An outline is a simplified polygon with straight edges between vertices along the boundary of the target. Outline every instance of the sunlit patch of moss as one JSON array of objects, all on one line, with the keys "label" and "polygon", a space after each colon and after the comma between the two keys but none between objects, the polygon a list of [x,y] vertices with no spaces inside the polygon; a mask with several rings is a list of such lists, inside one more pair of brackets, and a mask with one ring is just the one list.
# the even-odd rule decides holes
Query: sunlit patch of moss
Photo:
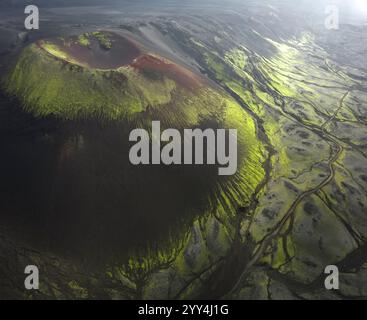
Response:
[{"label": "sunlit patch of moss", "polygon": [[264,116],[264,112],[263,105],[256,99],[256,95],[254,95],[251,91],[247,90],[241,85],[235,82],[227,82],[227,84],[228,88],[238,95],[245,104],[256,114],[260,116]]},{"label": "sunlit patch of moss", "polygon": [[274,99],[269,93],[261,91],[262,90],[256,90],[256,94],[258,98],[260,98],[261,101],[269,106],[271,106],[275,105],[275,103]]},{"label": "sunlit patch of moss", "polygon": [[144,97],[149,105],[153,107],[159,105],[166,104],[170,102],[172,98],[171,93],[175,90],[176,86],[175,82],[162,75],[158,79],[154,80],[136,72],[132,69],[128,68],[120,68],[119,71],[125,75],[129,80],[131,82],[135,84],[138,89],[142,92],[142,97]]},{"label": "sunlit patch of moss", "polygon": [[266,40],[278,49],[280,55],[285,58],[291,58],[295,57],[298,53],[297,49],[291,46],[286,43],[283,43],[277,42],[269,38],[263,38]]},{"label": "sunlit patch of moss", "polygon": [[59,46],[46,41],[41,41],[40,44],[41,47],[47,52],[51,55],[59,59],[66,61],[70,63],[76,64],[80,64],[80,62],[75,60],[74,58],[69,55],[59,47]]},{"label": "sunlit patch of moss", "polygon": [[276,248],[273,255],[272,265],[273,266],[271,267],[278,268],[286,262],[286,256],[283,245],[283,239],[281,238],[279,238],[276,243]]},{"label": "sunlit patch of moss", "polygon": [[167,269],[177,264],[183,251],[189,240],[188,234],[182,235],[171,235],[166,247],[160,246],[149,247],[142,251],[131,255],[128,262],[118,267],[113,265],[109,269],[112,273],[114,277],[127,287],[138,290],[142,285],[146,286],[148,285],[153,274],[161,269]]},{"label": "sunlit patch of moss", "polygon": [[77,281],[73,280],[68,283],[69,288],[73,290],[74,295],[80,299],[87,299],[88,297],[88,293],[87,289],[80,286]]},{"label": "sunlit patch of moss", "polygon": [[273,88],[280,94],[284,97],[294,97],[295,95],[295,91],[292,90],[289,84],[285,81],[284,82],[276,77],[274,76],[272,80],[274,81],[271,84],[272,88]]},{"label": "sunlit patch of moss", "polygon": [[205,60],[209,68],[213,71],[215,75],[218,80],[224,80],[228,79],[228,75],[225,70],[225,65],[222,63],[221,63],[220,59],[213,54],[206,52],[204,55]]},{"label": "sunlit patch of moss", "polygon": [[107,50],[110,50],[112,47],[112,42],[110,38],[106,32],[97,31],[92,33],[92,35],[98,40],[101,47]]},{"label": "sunlit patch of moss", "polygon": [[88,47],[90,44],[89,35],[90,34],[87,33],[79,35],[78,40],[78,42],[80,45]]},{"label": "sunlit patch of moss", "polygon": [[[261,181],[265,174],[263,169],[261,163],[265,158],[266,152],[264,147],[257,137],[255,121],[241,108],[238,108],[237,103],[232,100],[227,102],[227,112],[228,116],[227,123],[228,127],[233,128],[238,128],[238,141],[239,145],[245,145],[246,147],[245,151],[246,155],[243,161],[245,162],[240,165],[238,175],[239,179],[233,182],[242,185],[239,189],[246,190],[247,195],[250,195],[255,186]],[[240,199],[244,199],[243,193]]]},{"label": "sunlit patch of moss", "polygon": [[242,50],[238,48],[234,48],[226,53],[224,58],[227,62],[240,69],[241,70],[243,70],[245,67],[247,63],[248,58],[246,53]]}]

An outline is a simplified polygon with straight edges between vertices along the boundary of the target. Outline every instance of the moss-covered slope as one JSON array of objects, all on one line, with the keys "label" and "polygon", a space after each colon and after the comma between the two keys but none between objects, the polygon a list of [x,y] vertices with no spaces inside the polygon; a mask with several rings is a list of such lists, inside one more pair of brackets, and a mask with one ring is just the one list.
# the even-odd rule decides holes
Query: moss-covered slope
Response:
[{"label": "moss-covered slope", "polygon": [[65,119],[72,119],[98,117],[113,119],[122,118],[145,110],[149,106],[159,106],[170,102],[172,98],[171,94],[176,87],[176,83],[163,74],[155,79],[146,77],[143,73],[129,66],[116,69],[104,70],[81,65],[71,59],[55,45],[35,43],[24,49],[14,69],[5,82],[5,88],[8,93],[20,99],[25,109],[37,116],[46,116],[50,115]]},{"label": "moss-covered slope", "polygon": [[[186,279],[195,270],[207,269],[208,265],[226,255],[231,246],[229,240],[237,237],[239,228],[238,217],[240,207],[248,207],[258,187],[265,177],[264,166],[267,152],[260,138],[256,123],[251,115],[247,112],[232,98],[222,90],[214,87],[203,79],[187,69],[154,54],[141,51],[138,56],[116,68],[106,68],[106,64],[95,64],[94,56],[85,58],[92,50],[104,50],[103,55],[114,55],[113,50],[118,46],[117,39],[107,33],[104,36],[110,39],[108,48],[90,34],[59,41],[42,41],[28,46],[20,56],[15,67],[4,82],[7,93],[19,99],[27,112],[39,117],[51,116],[65,120],[90,119],[119,120],[124,126],[150,128],[152,120],[160,120],[162,129],[169,128],[179,129],[200,127],[209,128],[237,129],[238,145],[238,169],[236,175],[229,177],[218,177],[215,169],[214,177],[203,170],[202,175],[208,184],[202,197],[206,203],[205,209],[198,213],[198,208],[186,208],[193,213],[194,218],[188,224],[195,226],[190,232],[185,226],[164,244],[152,250],[133,252],[125,265],[123,277],[136,280],[134,274],[140,274],[144,277],[164,265],[174,265],[182,278]],[[203,249],[197,252],[196,229],[207,232],[210,244],[208,249],[200,245]],[[185,179],[179,175],[175,183],[179,184]],[[88,155],[87,142],[83,152]],[[192,260],[187,254],[192,251]],[[218,221],[224,224],[219,227]]]}]

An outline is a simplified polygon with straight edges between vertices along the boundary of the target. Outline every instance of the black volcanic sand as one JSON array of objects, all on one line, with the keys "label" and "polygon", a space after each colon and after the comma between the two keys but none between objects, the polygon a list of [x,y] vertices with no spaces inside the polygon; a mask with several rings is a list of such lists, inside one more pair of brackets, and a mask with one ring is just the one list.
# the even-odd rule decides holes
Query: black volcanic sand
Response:
[{"label": "black volcanic sand", "polygon": [[89,37],[90,45],[88,46],[81,45],[78,41],[78,37],[74,36],[67,40],[66,42],[61,39],[48,40],[48,42],[55,44],[59,47],[66,53],[82,64],[87,64],[90,68],[105,69],[115,69],[119,67],[127,65],[133,62],[133,60],[141,55],[141,50],[132,40],[116,34],[108,32],[103,32],[104,35],[108,36],[112,44],[112,48],[110,49],[103,48],[98,40],[92,35]]},{"label": "black volcanic sand", "polygon": [[207,206],[207,198],[213,192],[212,188],[219,178],[216,167],[196,166],[132,166],[129,162],[128,153],[131,145],[128,141],[128,135],[131,129],[120,123],[113,123],[102,125],[94,123],[64,123],[54,120],[36,119],[24,113],[0,96],[0,146],[2,153],[0,160],[0,223],[9,227],[16,237],[37,249],[45,250],[67,258],[86,261],[92,261],[94,265],[123,261],[132,253],[148,244],[153,246],[168,244],[170,233],[178,236],[185,231],[195,217],[203,213]]}]

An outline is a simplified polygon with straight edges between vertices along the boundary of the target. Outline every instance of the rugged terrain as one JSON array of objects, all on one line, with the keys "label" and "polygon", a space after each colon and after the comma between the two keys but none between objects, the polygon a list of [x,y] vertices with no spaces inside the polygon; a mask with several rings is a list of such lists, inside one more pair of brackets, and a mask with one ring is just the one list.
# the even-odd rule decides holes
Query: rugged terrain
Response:
[{"label": "rugged terrain", "polygon": [[[8,43],[8,50],[2,49],[4,74],[10,75],[4,83],[4,95],[1,100],[2,143],[10,156],[5,158],[1,189],[3,219],[0,246],[0,296],[20,298],[160,298],[311,299],[365,298],[367,277],[367,193],[367,110],[367,65],[362,53],[366,51],[366,25],[344,23],[338,32],[324,29],[322,15],[308,16],[312,23],[303,18],[302,9],[290,4],[275,6],[249,1],[244,4],[229,4],[224,11],[216,2],[182,6],[179,14],[173,7],[155,8],[128,7],[121,11],[104,8],[68,11],[64,8],[48,9],[43,21],[50,27],[24,36],[15,17],[2,18],[0,28],[2,43]],[[227,128],[233,126],[241,130],[243,153],[241,170],[232,180],[217,181],[211,172],[194,171],[174,172],[150,171],[134,172],[124,165],[121,181],[115,178],[123,152],[116,156],[116,143],[121,121],[143,124],[141,113],[149,120],[155,117],[166,119],[166,126],[197,126],[200,112],[209,123],[223,117]],[[69,38],[88,46],[88,38],[82,35],[94,33],[97,27],[115,34],[122,34],[154,54],[146,56],[165,61],[197,81],[194,89],[165,70],[164,75],[146,80],[147,75],[130,66],[131,61],[105,66],[62,52],[46,39]],[[37,158],[30,150],[16,153],[7,140],[10,135],[18,145],[31,146],[59,166],[48,168],[57,181],[46,202],[41,201],[48,182],[40,187],[38,199],[17,207],[18,214],[30,206],[41,209],[41,227],[36,223],[29,228],[26,216],[24,230],[12,221],[10,212],[18,200],[10,197],[25,175],[8,173],[5,166],[14,162],[34,168]],[[28,293],[22,289],[26,264],[39,265],[43,278],[40,292]],[[340,291],[330,292],[323,287],[324,267],[335,263],[341,270]],[[108,193],[122,192],[130,202],[116,203],[113,196],[101,199],[98,210],[88,206],[92,195],[98,195],[109,185]],[[115,80],[116,72],[124,75],[126,92],[139,101],[120,106],[120,90],[110,91],[122,84]],[[91,226],[105,220],[90,212],[101,212],[111,219],[115,219],[116,208],[123,208],[130,213],[104,224],[98,232]],[[22,200],[38,176],[30,175],[22,194]],[[127,238],[117,238],[110,224],[118,224]],[[80,225],[91,233],[84,242],[79,239]],[[76,181],[78,188],[59,198],[54,195],[69,189]],[[111,251],[108,256],[90,254],[90,246],[97,248],[96,252]],[[97,78],[94,90],[89,93],[91,72]],[[80,105],[62,103],[70,97],[79,99]],[[47,230],[54,224],[47,219],[61,223],[60,230]],[[59,87],[49,80],[67,76]],[[66,250],[76,240],[79,246],[75,253]],[[168,221],[173,214],[176,218],[160,226],[155,226],[153,221]],[[19,230],[38,234],[20,238]],[[74,221],[69,212],[80,212],[80,218]],[[107,109],[99,113],[100,101],[106,102]],[[164,179],[152,196],[151,189]],[[85,163],[90,163],[80,174],[76,174]],[[60,64],[73,65],[60,70]],[[187,114],[174,115],[185,109]],[[71,85],[64,93],[64,85]],[[106,230],[113,233],[106,238]],[[70,26],[74,29],[67,37]]]}]

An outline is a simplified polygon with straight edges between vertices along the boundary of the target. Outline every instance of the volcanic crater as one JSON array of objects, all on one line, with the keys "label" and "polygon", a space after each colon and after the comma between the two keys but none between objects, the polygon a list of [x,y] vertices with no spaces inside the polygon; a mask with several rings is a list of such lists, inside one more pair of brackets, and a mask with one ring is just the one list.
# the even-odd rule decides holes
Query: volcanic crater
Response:
[{"label": "volcanic crater", "polygon": [[199,77],[189,70],[172,62],[165,58],[149,52],[141,45],[131,38],[106,31],[96,31],[77,36],[73,36],[67,39],[61,37],[54,39],[44,40],[38,41],[38,46],[52,56],[63,61],[85,67],[102,70],[115,70],[124,67],[131,67],[149,77],[157,78],[161,74],[166,76],[187,89],[193,90],[202,86],[203,79]]},{"label": "volcanic crater", "polygon": [[[247,201],[261,177],[262,147],[256,136],[256,126],[250,115],[230,96],[187,68],[149,51],[132,39],[111,32],[98,31],[65,38],[38,41],[24,48],[14,68],[6,78],[5,87],[7,94],[17,98],[24,112],[38,120],[55,121],[47,131],[37,126],[34,130],[37,134],[32,141],[8,139],[10,144],[7,161],[15,169],[17,178],[0,171],[1,180],[11,192],[4,196],[9,220],[26,212],[24,227],[17,225],[18,232],[37,247],[62,255],[97,260],[102,264],[114,259],[125,261],[132,254],[148,245],[169,250],[175,241],[180,241],[195,218],[212,212],[235,215],[237,208]],[[237,129],[238,145],[238,171],[231,177],[218,177],[218,166],[133,166],[129,161],[129,135],[132,129],[143,128],[151,133],[151,122],[159,119],[162,129]],[[42,232],[35,233],[41,226]]]}]

